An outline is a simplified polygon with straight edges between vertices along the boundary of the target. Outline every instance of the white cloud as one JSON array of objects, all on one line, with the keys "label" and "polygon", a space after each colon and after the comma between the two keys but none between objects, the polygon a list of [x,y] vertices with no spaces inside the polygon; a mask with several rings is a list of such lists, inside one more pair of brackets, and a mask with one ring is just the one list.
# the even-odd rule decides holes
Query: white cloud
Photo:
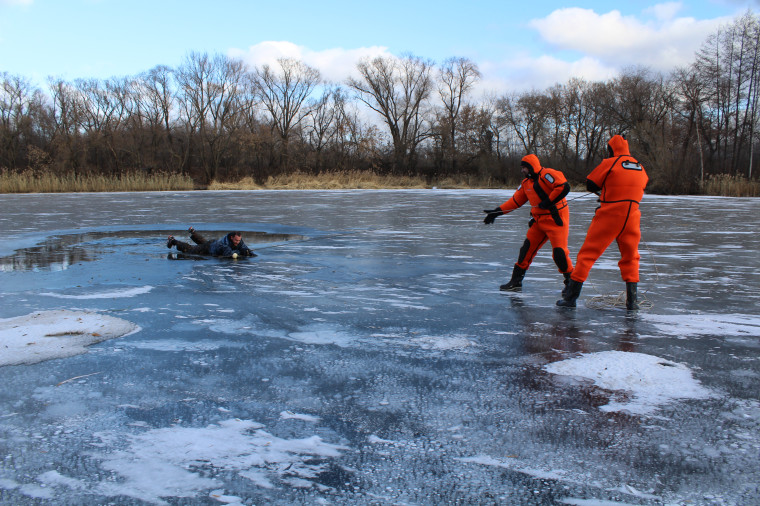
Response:
[{"label": "white cloud", "polygon": [[334,48],[320,51],[316,51],[287,41],[265,41],[252,46],[245,50],[234,48],[229,51],[230,56],[241,59],[249,65],[254,66],[260,66],[266,64],[272,65],[276,64],[278,58],[292,58],[297,59],[320,71],[324,79],[339,83],[344,81],[350,76],[354,76],[356,72],[356,65],[359,60],[366,57],[373,58],[379,56],[392,56],[386,47],[376,46],[352,49]]},{"label": "white cloud", "polygon": [[523,91],[533,89],[542,90],[557,84],[563,84],[574,77],[581,78],[590,81],[602,81],[610,79],[617,75],[617,68],[606,65],[597,59],[589,57],[582,57],[573,61],[564,61],[550,55],[542,55],[536,58],[525,55],[520,55],[498,62],[486,62],[479,65],[484,78],[476,85],[476,93],[487,93],[492,90],[498,93],[513,91]]},{"label": "white cloud", "polygon": [[34,0],[0,0],[0,5],[30,5],[32,4]]},{"label": "white cloud", "polygon": [[720,25],[731,20],[725,18],[698,20],[688,17],[674,17],[680,8],[680,4],[667,3],[656,6],[646,11],[654,15],[654,19],[644,20],[635,16],[623,16],[617,9],[601,15],[589,9],[569,8],[558,9],[544,18],[532,20],[529,25],[534,28],[546,43],[555,49],[580,52],[587,58],[598,59],[602,66],[620,67],[634,65],[644,65],[656,70],[668,71],[692,62],[695,53],[710,34],[715,32]]},{"label": "white cloud", "polygon": [[[544,52],[537,54],[529,48],[517,48],[502,60],[476,61],[483,77],[476,87],[475,94],[500,93],[546,88],[558,84],[562,84],[575,77],[591,81],[603,81],[616,77],[622,68],[641,65],[656,71],[668,72],[693,62],[695,53],[710,35],[723,24],[731,22],[730,18],[700,20],[678,15],[684,8],[683,2],[663,2],[647,9],[636,15],[626,16],[617,10],[601,13],[582,8],[564,8],[555,10],[545,17],[531,20],[528,26],[535,30],[544,45]],[[349,76],[356,77],[356,63],[363,57],[392,56],[386,47],[376,46],[351,49],[335,48],[317,51],[286,41],[265,41],[245,49],[231,48],[230,55],[241,59],[253,66],[276,63],[277,58],[286,57],[296,58],[313,67],[318,68],[326,80],[343,83]]]},{"label": "white cloud", "polygon": [[676,13],[683,9],[683,4],[680,2],[667,2],[669,3],[658,4],[643,11],[648,14],[650,13],[657,19],[663,21],[669,20],[675,17]]}]

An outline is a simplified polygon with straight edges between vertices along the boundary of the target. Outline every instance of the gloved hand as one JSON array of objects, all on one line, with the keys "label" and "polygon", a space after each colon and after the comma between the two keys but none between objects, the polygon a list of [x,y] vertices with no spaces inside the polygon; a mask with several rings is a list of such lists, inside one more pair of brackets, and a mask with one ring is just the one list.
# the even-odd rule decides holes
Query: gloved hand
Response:
[{"label": "gloved hand", "polygon": [[496,217],[503,215],[505,213],[499,208],[495,208],[497,209],[489,210],[484,210],[484,212],[488,214],[487,215],[484,219],[484,223],[487,224],[491,224],[495,221]]},{"label": "gloved hand", "polygon": [[544,200],[540,202],[538,206],[541,209],[548,209],[552,206],[552,202],[548,200]]}]

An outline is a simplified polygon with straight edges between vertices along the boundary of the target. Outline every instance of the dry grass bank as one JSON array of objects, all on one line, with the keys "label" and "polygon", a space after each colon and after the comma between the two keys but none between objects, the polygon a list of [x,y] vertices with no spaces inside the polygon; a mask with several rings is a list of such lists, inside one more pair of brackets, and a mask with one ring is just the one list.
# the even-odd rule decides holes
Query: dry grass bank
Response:
[{"label": "dry grass bank", "polygon": [[74,192],[110,192],[133,191],[171,191],[192,190],[195,185],[189,176],[179,174],[159,173],[148,174],[138,173],[126,173],[118,175],[84,175],[70,174],[58,175],[45,172],[27,171],[16,173],[3,170],[0,174],[0,193],[51,193]]},{"label": "dry grass bank", "polygon": [[265,189],[269,190],[298,189],[423,189],[432,187],[454,189],[481,188],[496,188],[490,180],[485,181],[475,177],[462,176],[457,178],[444,178],[430,185],[424,178],[417,176],[403,176],[379,175],[372,171],[356,171],[337,171],[323,172],[316,175],[299,172],[271,177],[263,184],[258,184],[251,178],[244,178],[235,182],[222,182],[214,181],[208,186],[208,190],[250,190]]},{"label": "dry grass bank", "polygon": [[[210,190],[308,190],[353,189],[424,189],[433,187],[443,189],[515,189],[519,183],[507,184],[498,184],[491,179],[475,176],[460,176],[427,182],[424,177],[382,175],[369,171],[327,171],[316,175],[297,172],[268,178],[263,184],[257,184],[250,176],[234,182],[213,181],[206,188]],[[0,169],[0,193],[50,193],[75,192],[179,191],[193,190],[197,188],[189,176],[179,174],[130,172],[118,175],[82,175],[70,174],[58,175],[46,172],[29,170],[19,173]],[[741,176],[718,175],[709,177],[701,187],[700,194],[715,196],[748,197],[760,197],[760,181],[747,179]],[[573,191],[586,192],[584,183],[572,187]]]},{"label": "dry grass bank", "polygon": [[732,176],[724,174],[723,175],[711,176],[707,179],[702,186],[702,193],[706,195],[717,196],[744,197],[756,197],[760,196],[760,181],[754,180],[751,181],[742,176]]}]

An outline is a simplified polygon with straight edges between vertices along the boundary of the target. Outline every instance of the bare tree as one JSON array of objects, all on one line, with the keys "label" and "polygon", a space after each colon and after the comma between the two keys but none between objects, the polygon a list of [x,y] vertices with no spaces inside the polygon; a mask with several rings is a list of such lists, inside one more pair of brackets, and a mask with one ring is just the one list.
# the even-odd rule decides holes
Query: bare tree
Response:
[{"label": "bare tree", "polygon": [[149,71],[139,75],[133,84],[135,105],[132,121],[135,129],[144,130],[148,137],[148,145],[144,147],[148,151],[146,163],[150,166],[157,164],[166,169],[181,169],[183,165],[183,160],[180,152],[174,150],[174,142],[173,123],[177,120],[176,103],[176,84],[173,70],[165,66],[157,66]]},{"label": "bare tree", "polygon": [[210,57],[206,54],[191,53],[177,72],[177,78],[181,92],[180,97],[181,108],[186,118],[191,139],[197,135],[199,143],[198,152],[207,183],[217,177],[223,157],[232,144],[232,131],[236,129],[241,114],[240,101],[244,86],[245,67],[241,61],[231,59],[224,55]]},{"label": "bare tree", "polygon": [[374,160],[380,159],[380,136],[377,126],[364,121],[356,103],[350,100],[341,88],[340,93],[334,95],[335,121],[335,134],[336,168],[345,168],[374,167]]},{"label": "bare tree", "polygon": [[22,77],[2,72],[0,76],[0,167],[15,168],[24,163],[23,158],[28,144],[32,142],[35,111],[40,109],[42,101],[41,93],[31,85],[30,81]]},{"label": "bare tree", "polygon": [[291,134],[295,128],[299,127],[309,111],[305,106],[307,100],[316,87],[321,83],[321,77],[319,71],[298,60],[287,58],[279,58],[277,62],[277,68],[273,69],[268,64],[254,71],[252,77],[256,92],[270,118],[273,130],[277,133],[282,143],[280,154],[280,165],[286,172],[289,168],[289,146]]},{"label": "bare tree", "polygon": [[338,87],[324,88],[322,95],[317,99],[310,103],[309,107],[308,122],[305,129],[308,142],[314,152],[315,156],[314,168],[317,173],[321,171],[323,152],[327,146],[335,141],[339,131],[336,127],[339,110],[339,106],[337,102],[343,99],[342,90]]},{"label": "bare tree", "polygon": [[48,81],[53,104],[52,109],[52,114],[54,125],[54,131],[51,141],[51,154],[59,162],[61,170],[77,173],[84,166],[82,133],[80,127],[83,114],[83,108],[76,89],[73,85],[59,78],[52,78]]},{"label": "bare tree", "polygon": [[439,69],[438,93],[444,108],[445,119],[444,123],[447,127],[448,154],[451,171],[456,173],[457,157],[457,134],[460,111],[464,103],[466,95],[470,92],[475,84],[480,79],[481,74],[476,64],[467,58],[448,58]]},{"label": "bare tree", "polygon": [[519,139],[525,153],[536,153],[544,148],[540,141],[546,137],[546,123],[549,111],[547,96],[537,91],[531,91],[518,94],[507,95],[499,101],[499,109],[504,122],[512,128]]},{"label": "bare tree", "polygon": [[358,99],[380,115],[389,129],[393,145],[392,172],[414,168],[417,146],[431,134],[425,116],[424,106],[432,90],[432,81],[430,75],[433,62],[409,55],[401,58],[379,57],[372,60],[364,60],[357,64],[361,79],[349,78],[348,84],[356,93]]}]

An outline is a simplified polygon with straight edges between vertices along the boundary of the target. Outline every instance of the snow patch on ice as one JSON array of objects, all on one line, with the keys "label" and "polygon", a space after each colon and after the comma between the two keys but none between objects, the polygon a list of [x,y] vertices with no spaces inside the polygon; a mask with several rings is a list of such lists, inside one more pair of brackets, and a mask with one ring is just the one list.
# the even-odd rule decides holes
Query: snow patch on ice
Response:
[{"label": "snow patch on ice", "polygon": [[79,300],[90,299],[119,298],[132,297],[150,292],[154,288],[148,285],[148,286],[128,288],[93,293],[79,294],[68,294],[49,292],[45,292],[38,294],[41,295],[66,299],[81,299]]},{"label": "snow patch on ice", "polygon": [[369,436],[368,435],[367,441],[372,444],[396,444],[396,442],[394,441],[381,438],[378,436],[373,434]]},{"label": "snow patch on ice", "polygon": [[609,390],[627,392],[631,394],[630,398],[624,401],[613,401],[599,408],[605,411],[624,411],[635,414],[650,414],[660,406],[678,399],[706,399],[715,395],[712,391],[704,387],[692,377],[691,371],[685,365],[650,355],[632,352],[612,351],[587,354],[574,358],[548,364],[543,367],[548,372],[559,375],[585,378],[592,381],[598,387]]},{"label": "snow patch on ice", "polygon": [[226,340],[203,340],[194,342],[183,340],[160,339],[157,340],[133,341],[125,344],[127,346],[139,349],[144,349],[160,351],[204,352],[211,351],[229,347],[243,347],[244,343],[237,343]]},{"label": "snow patch on ice", "polygon": [[562,480],[565,474],[563,471],[544,470],[527,467],[518,459],[510,460],[505,460],[497,459],[487,455],[480,455],[472,457],[455,458],[458,461],[498,467],[507,469],[525,474],[535,478],[554,480]]},{"label": "snow patch on ice", "polygon": [[309,422],[313,422],[315,423],[319,421],[321,417],[305,414],[294,413],[289,411],[283,411],[279,414],[281,419],[295,419]]},{"label": "snow patch on ice", "polygon": [[332,344],[341,347],[348,347],[355,341],[355,337],[340,331],[329,329],[324,329],[316,328],[301,331],[288,333],[286,338],[295,341],[308,344]]},{"label": "snow patch on ice", "polygon": [[[249,420],[232,419],[202,428],[172,427],[151,430],[142,434],[129,436],[129,445],[123,449],[104,448],[102,452],[92,455],[100,460],[104,469],[121,477],[118,481],[101,481],[97,492],[110,496],[125,496],[155,503],[164,503],[162,498],[183,498],[196,497],[204,490],[213,490],[212,494],[220,494],[221,483],[209,469],[213,469],[226,473],[234,473],[264,488],[276,488],[278,482],[287,486],[311,487],[318,484],[319,474],[327,469],[327,459],[340,456],[345,447],[324,442],[319,436],[313,436],[301,439],[281,439],[263,430],[263,425]],[[114,442],[111,434],[97,434],[108,448]]]},{"label": "snow patch on ice", "polygon": [[209,495],[210,498],[214,499],[219,502],[226,504],[244,504],[242,498],[236,496],[226,495],[223,490],[213,490]]},{"label": "snow patch on ice", "polygon": [[726,336],[749,336],[760,337],[760,316],[740,314],[700,314],[666,315],[643,313],[642,316],[663,332],[681,338],[703,335]]},{"label": "snow patch on ice", "polygon": [[433,350],[462,350],[476,346],[475,342],[465,337],[453,337],[431,336],[422,336],[410,339],[410,343],[419,347],[419,348]]},{"label": "snow patch on ice", "polygon": [[47,360],[68,357],[85,353],[87,346],[107,340],[121,337],[139,331],[140,327],[128,321],[98,313],[61,310],[35,312],[28,315],[5,319],[0,319],[0,346],[4,350],[0,356],[0,366],[38,363]]},{"label": "snow patch on ice", "polygon": [[612,501],[593,499],[571,498],[563,498],[558,500],[560,504],[566,504],[572,506],[634,506],[638,503],[625,503],[617,501]]},{"label": "snow patch on ice", "polygon": [[71,489],[80,490],[86,490],[87,486],[85,483],[78,479],[71,478],[63,475],[54,470],[45,472],[38,476],[38,480],[48,486],[65,486]]}]

